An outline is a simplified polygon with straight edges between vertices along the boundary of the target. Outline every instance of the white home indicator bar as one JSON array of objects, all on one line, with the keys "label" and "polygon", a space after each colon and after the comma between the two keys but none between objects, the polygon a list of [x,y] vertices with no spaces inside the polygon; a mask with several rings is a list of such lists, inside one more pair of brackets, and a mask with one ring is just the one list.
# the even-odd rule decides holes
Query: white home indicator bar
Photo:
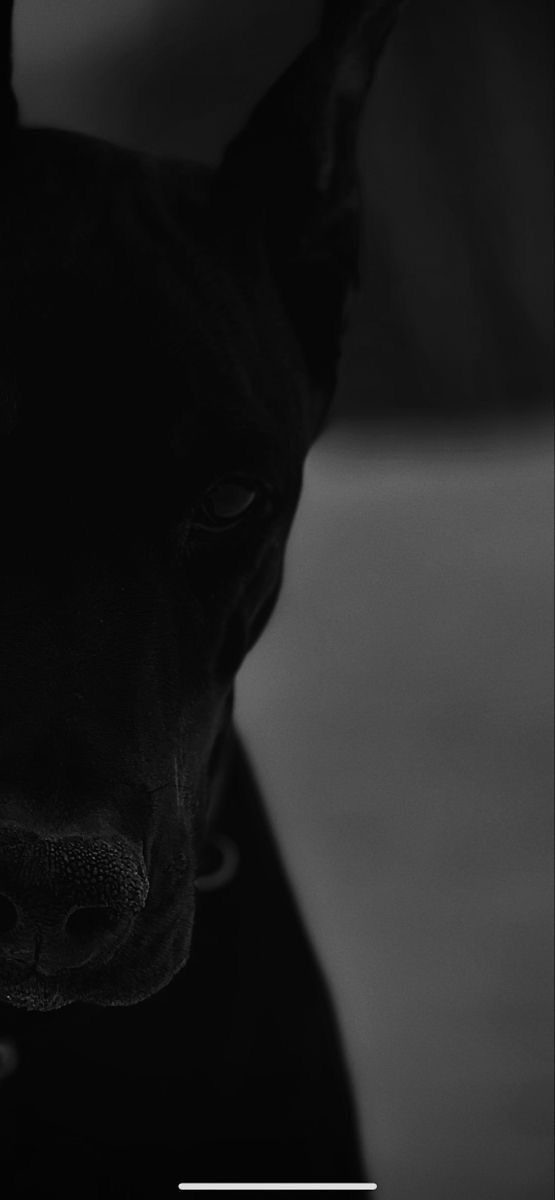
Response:
[{"label": "white home indicator bar", "polygon": [[244,1191],[258,1190],[281,1191],[295,1190],[308,1191],[377,1191],[377,1183],[370,1182],[368,1183],[225,1183],[178,1183],[178,1189],[185,1191],[192,1190],[215,1191],[229,1190]]}]

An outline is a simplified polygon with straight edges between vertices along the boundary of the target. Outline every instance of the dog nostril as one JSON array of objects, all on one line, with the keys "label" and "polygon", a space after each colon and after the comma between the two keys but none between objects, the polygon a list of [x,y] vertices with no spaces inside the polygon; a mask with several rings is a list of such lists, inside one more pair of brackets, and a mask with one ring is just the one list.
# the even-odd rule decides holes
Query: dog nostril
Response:
[{"label": "dog nostril", "polygon": [[118,923],[118,916],[112,908],[105,906],[85,906],[72,912],[66,922],[66,930],[70,936],[79,941],[86,941],[115,929]]},{"label": "dog nostril", "polygon": [[16,925],[18,921],[18,912],[14,905],[9,898],[4,895],[0,894],[0,933],[5,933],[11,931]]}]

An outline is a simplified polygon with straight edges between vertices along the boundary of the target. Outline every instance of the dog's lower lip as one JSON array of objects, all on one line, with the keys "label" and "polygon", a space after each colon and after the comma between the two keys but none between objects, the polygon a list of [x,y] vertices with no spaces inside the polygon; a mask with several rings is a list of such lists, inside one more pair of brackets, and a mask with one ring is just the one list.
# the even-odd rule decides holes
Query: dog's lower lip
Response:
[{"label": "dog's lower lip", "polygon": [[67,1001],[57,979],[50,978],[40,974],[33,968],[29,972],[3,987],[0,993],[1,1000],[31,1009],[47,1010],[62,1007]]}]

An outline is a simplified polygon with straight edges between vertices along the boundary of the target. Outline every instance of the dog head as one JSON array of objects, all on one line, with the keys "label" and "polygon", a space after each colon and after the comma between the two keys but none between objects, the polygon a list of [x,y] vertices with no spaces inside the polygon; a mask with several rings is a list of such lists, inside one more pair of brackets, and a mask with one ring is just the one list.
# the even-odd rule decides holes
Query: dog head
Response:
[{"label": "dog head", "polygon": [[2,122],[5,166],[1,232],[0,495],[0,996],[15,1005],[46,1010],[80,1000],[106,1005],[134,1004],[165,986],[187,960],[192,932],[197,864],[211,801],[224,770],[234,674],[271,614],[280,586],[286,541],[300,493],[304,457],[320,427],[333,391],[346,298],[356,274],[357,232],[355,149],[359,112],[397,5],[356,3],[326,7],[319,37],[265,97],[216,170],[164,162],[76,134],[19,128],[7,84]]}]

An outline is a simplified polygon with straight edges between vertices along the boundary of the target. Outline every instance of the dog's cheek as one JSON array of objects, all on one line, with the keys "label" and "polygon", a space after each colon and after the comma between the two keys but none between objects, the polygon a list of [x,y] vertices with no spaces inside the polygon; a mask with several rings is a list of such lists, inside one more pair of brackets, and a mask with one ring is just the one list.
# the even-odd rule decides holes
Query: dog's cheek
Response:
[{"label": "dog's cheek", "polygon": [[225,623],[217,658],[217,674],[219,679],[228,680],[234,676],[248,653],[262,632],[275,606],[280,592],[283,574],[283,553],[277,557],[265,558],[254,575],[244,585],[236,598],[232,613]]}]

